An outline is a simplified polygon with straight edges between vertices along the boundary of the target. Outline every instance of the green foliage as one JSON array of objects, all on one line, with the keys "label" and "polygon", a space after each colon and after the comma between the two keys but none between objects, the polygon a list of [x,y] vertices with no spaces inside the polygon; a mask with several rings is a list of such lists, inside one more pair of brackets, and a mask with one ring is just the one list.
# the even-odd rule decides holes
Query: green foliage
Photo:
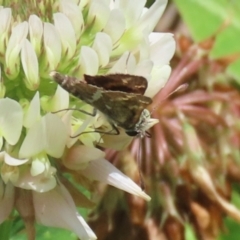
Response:
[{"label": "green foliage", "polygon": [[0,225],[0,239],[3,240],[8,240],[9,238],[10,232],[12,225],[12,221],[10,220],[8,220],[4,222]]},{"label": "green foliage", "polygon": [[197,240],[197,238],[196,238],[194,230],[190,224],[185,224],[185,240]]},{"label": "green foliage", "polygon": [[[234,54],[240,54],[240,46],[239,42],[240,38],[240,1],[236,0],[174,0],[180,12],[182,19],[187,26],[193,38],[196,42],[200,42],[210,37],[216,33],[224,23],[228,21],[229,25],[224,30],[217,34],[215,45],[211,52],[211,58],[217,58]],[[238,223],[231,219],[227,218],[225,221],[226,228],[223,228],[223,233],[217,240],[239,240],[240,232],[239,223]],[[230,65],[227,70],[229,74],[236,78],[239,85],[240,77],[240,59]],[[233,202],[239,209],[240,205],[240,200],[239,189],[234,188],[232,199]],[[189,240],[195,237],[191,235],[192,231],[187,230],[186,233],[190,233],[185,238]]]},{"label": "green foliage", "polygon": [[237,223],[233,220],[229,218],[227,218],[224,223],[225,223],[225,229],[221,236],[217,239],[220,240],[239,240],[240,232],[239,223]]},{"label": "green foliage", "polygon": [[[69,231],[61,229],[56,228],[44,227],[39,225],[39,226],[36,227],[37,234],[36,235],[36,240],[56,240],[54,239],[63,240],[76,240],[77,238],[77,236]],[[27,239],[25,231],[22,232],[17,234],[13,236],[10,240],[25,240]]]},{"label": "green foliage", "polygon": [[[217,35],[216,42],[212,50],[211,55],[212,58],[216,58],[233,54],[240,53],[240,46],[239,42],[240,30],[240,1],[236,0],[174,0],[178,8],[185,23],[188,27],[194,40],[197,42],[199,42],[211,36],[216,33],[219,28],[225,23],[228,22],[229,25],[222,31]],[[233,76],[240,82],[240,59],[229,66],[228,73]]]}]

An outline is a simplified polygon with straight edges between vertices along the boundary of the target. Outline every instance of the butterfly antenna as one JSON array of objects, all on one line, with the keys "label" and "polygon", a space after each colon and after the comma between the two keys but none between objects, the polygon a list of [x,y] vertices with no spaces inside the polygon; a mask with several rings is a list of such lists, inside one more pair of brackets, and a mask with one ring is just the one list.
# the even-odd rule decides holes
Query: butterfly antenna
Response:
[{"label": "butterfly antenna", "polygon": [[80,112],[90,116],[95,117],[96,116],[96,112],[94,108],[93,113],[90,113],[84,110],[76,108],[65,108],[67,109],[63,109],[51,112],[54,114],[65,111],[70,111],[71,110]]},{"label": "butterfly antenna", "polygon": [[131,53],[130,50],[126,59],[126,67],[130,58]]},{"label": "butterfly antenna", "polygon": [[142,143],[142,138],[139,138],[138,150],[137,159],[138,170],[140,183],[140,186],[143,191],[145,190],[145,183],[143,178],[142,169],[141,171],[142,163],[142,145],[141,147]]},{"label": "butterfly antenna", "polygon": [[126,59],[126,67],[125,72],[127,75],[128,71],[128,64],[131,54],[130,50],[128,53],[128,55]]}]

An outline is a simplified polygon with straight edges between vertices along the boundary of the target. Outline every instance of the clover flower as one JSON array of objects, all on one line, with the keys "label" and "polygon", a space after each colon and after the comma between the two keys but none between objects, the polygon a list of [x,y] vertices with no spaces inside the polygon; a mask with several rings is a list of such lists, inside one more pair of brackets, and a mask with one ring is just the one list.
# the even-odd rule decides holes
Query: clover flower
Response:
[{"label": "clover flower", "polygon": [[[237,202],[238,196],[236,187],[240,180],[239,155],[240,136],[239,132],[240,94],[234,83],[234,77],[229,75],[227,69],[232,62],[239,58],[239,54],[231,54],[213,59],[210,53],[216,42],[217,32],[214,35],[198,44],[183,36],[179,37],[178,51],[174,57],[175,67],[166,85],[154,99],[154,103],[160,103],[152,115],[159,119],[159,123],[149,130],[153,138],[135,139],[129,147],[123,152],[118,153],[108,149],[106,153],[107,158],[130,176],[137,181],[139,177],[139,172],[135,160],[138,156],[141,160],[142,174],[146,184],[146,189],[151,193],[152,201],[148,203],[131,195],[123,194],[116,194],[113,202],[111,197],[113,190],[109,187],[105,188],[98,208],[92,212],[89,224],[102,239],[164,239],[168,240],[175,239],[197,239],[218,239],[223,230],[229,226],[223,222],[226,218],[240,222],[240,210]],[[111,201],[111,212],[106,206]],[[140,147],[141,155],[139,155],[139,143]],[[225,23],[222,28],[226,29]],[[101,228],[97,227],[101,224]]]},{"label": "clover flower", "polygon": [[[164,86],[170,74],[171,69],[168,64],[175,50],[175,43],[171,34],[151,33],[167,5],[167,0],[157,0],[150,9],[144,8],[146,1],[142,0],[126,1],[121,0],[115,1],[98,0],[88,1],[58,0],[60,1],[6,1],[0,8],[0,149],[0,168],[1,172],[0,185],[1,198],[0,203],[0,223],[7,219],[13,208],[17,209],[25,223],[28,239],[35,239],[34,221],[44,225],[65,228],[75,232],[80,239],[96,239],[96,236],[78,212],[76,206],[89,208],[95,204],[73,185],[73,181],[91,192],[94,191],[94,180],[111,185],[147,200],[151,199],[140,187],[105,159],[105,153],[95,146],[100,143],[106,147],[114,145],[121,149],[121,137],[115,136],[113,144],[108,143],[94,130],[107,122],[100,113],[93,117],[77,111],[63,109],[77,108],[91,112],[92,107],[72,97],[64,90],[53,82],[49,75],[52,70],[82,78],[84,74],[94,75],[112,73],[127,73],[145,76],[149,83],[146,95],[152,97]],[[73,180],[66,179],[65,174],[71,175]],[[90,131],[86,134],[78,134]]]}]

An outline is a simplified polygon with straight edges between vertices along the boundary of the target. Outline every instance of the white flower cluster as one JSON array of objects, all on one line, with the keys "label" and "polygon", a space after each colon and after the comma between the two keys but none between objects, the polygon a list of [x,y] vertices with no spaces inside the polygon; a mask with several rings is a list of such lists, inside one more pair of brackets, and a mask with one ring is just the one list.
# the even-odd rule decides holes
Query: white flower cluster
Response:
[{"label": "white flower cluster", "polygon": [[70,98],[68,93],[59,86],[54,94],[56,88],[49,76],[49,72],[53,70],[74,75],[81,78],[85,74],[93,75],[111,73],[126,73],[144,76],[148,81],[147,96],[152,97],[164,86],[171,72],[169,62],[175,52],[175,44],[172,34],[164,33],[152,33],[154,27],[157,23],[167,4],[167,0],[156,0],[150,9],[144,8],[146,0],[91,0],[76,1],[72,0],[58,0],[53,5],[52,14],[53,23],[43,21],[39,16],[31,14],[28,20],[24,19],[20,22],[15,20],[11,8],[0,7],[0,170],[1,174],[0,185],[0,222],[4,221],[9,215],[14,206],[16,188],[30,190],[32,199],[35,219],[45,225],[66,228],[76,233],[80,239],[96,239],[95,235],[77,212],[75,205],[67,189],[58,177],[56,166],[62,166],[91,180],[101,181],[148,200],[151,199],[134,182],[118,170],[104,158],[104,153],[93,146],[101,136],[97,133],[83,134],[78,138],[70,137],[85,131],[91,131],[105,123],[99,116],[93,117],[70,111],[56,112],[78,104],[91,111],[90,107]]}]

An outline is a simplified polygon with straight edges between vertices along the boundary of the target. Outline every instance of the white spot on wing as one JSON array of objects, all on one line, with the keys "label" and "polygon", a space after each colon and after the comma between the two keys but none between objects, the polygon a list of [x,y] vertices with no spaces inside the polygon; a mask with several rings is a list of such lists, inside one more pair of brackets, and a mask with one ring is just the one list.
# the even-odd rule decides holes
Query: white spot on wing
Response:
[{"label": "white spot on wing", "polygon": [[89,99],[89,102],[92,103],[98,100],[102,97],[102,95],[101,91],[97,91],[93,94],[92,99]]}]

